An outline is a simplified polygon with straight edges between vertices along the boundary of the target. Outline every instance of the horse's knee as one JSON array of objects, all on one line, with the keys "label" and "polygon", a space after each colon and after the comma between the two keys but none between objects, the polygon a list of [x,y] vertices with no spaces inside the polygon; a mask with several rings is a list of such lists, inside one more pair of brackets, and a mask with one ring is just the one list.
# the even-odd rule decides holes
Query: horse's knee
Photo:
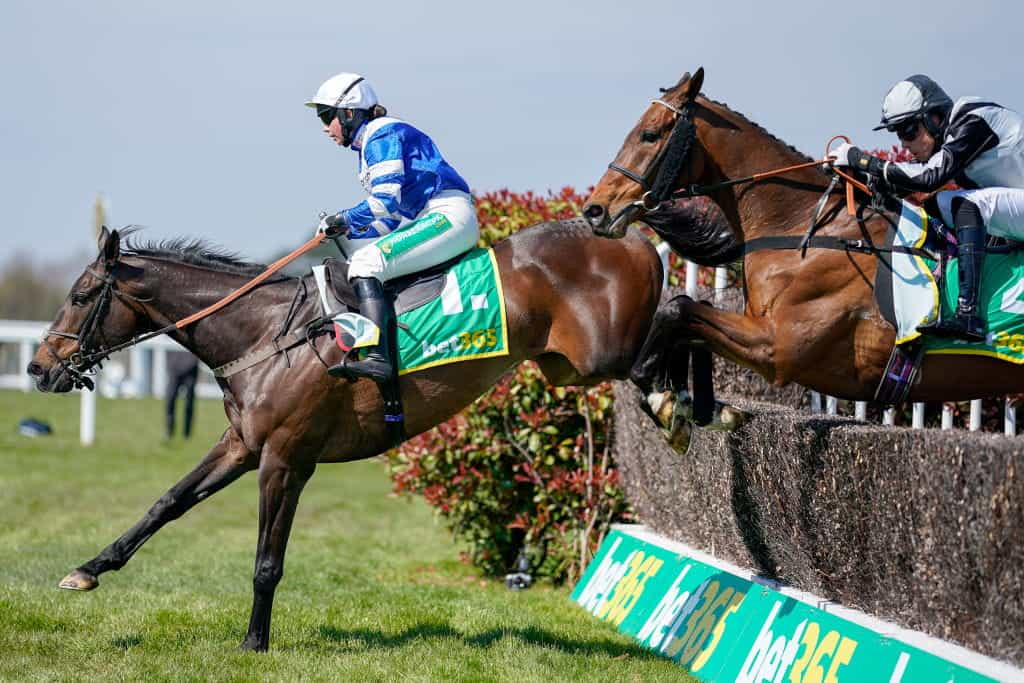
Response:
[{"label": "horse's knee", "polygon": [[659,330],[666,329],[670,329],[679,325],[686,319],[686,307],[694,302],[688,295],[680,295],[666,302],[657,309],[654,318],[654,328]]},{"label": "horse's knee", "polygon": [[181,516],[183,512],[180,505],[180,499],[171,492],[167,492],[156,501],[150,510],[150,516],[159,519],[174,519]]},{"label": "horse's knee", "polygon": [[269,559],[258,562],[254,574],[253,580],[254,590],[258,592],[272,592],[283,577],[283,569],[282,564]]}]

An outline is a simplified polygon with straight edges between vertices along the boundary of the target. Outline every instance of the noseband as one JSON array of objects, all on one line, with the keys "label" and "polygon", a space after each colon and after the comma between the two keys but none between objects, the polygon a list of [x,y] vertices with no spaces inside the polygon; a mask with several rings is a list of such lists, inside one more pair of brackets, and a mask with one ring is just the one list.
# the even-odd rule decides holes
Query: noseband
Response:
[{"label": "noseband", "polygon": [[[110,273],[102,275],[90,268],[86,271],[104,283],[95,303],[88,313],[77,334],[48,329],[42,343],[61,368],[71,379],[76,388],[94,389],[94,384],[90,377],[96,373],[90,371],[114,352],[130,344],[107,347],[101,327],[108,313],[114,296],[139,302],[147,301],[118,289],[115,278]],[[61,357],[53,346],[45,337],[54,336],[78,341],[79,350],[72,354],[66,359]],[[100,344],[94,344],[96,336],[100,336]]]},{"label": "noseband", "polygon": [[690,149],[695,138],[695,127],[692,121],[693,104],[692,99],[679,108],[661,99],[656,99],[651,102],[666,107],[675,114],[676,120],[666,143],[651,160],[642,173],[631,170],[613,162],[609,164],[608,168],[621,174],[640,185],[646,191],[636,205],[647,211],[653,211],[672,196],[674,184],[689,156]]}]

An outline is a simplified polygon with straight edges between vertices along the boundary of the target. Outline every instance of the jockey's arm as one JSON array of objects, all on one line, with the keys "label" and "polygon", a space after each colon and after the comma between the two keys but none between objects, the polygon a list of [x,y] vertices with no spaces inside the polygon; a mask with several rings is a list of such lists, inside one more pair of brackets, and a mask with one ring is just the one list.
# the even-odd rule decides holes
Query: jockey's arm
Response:
[{"label": "jockey's arm", "polygon": [[402,141],[401,136],[392,132],[372,137],[365,143],[365,156],[370,186],[370,196],[355,206],[342,212],[349,227],[357,233],[372,228],[385,229],[381,232],[393,230],[400,223],[399,207],[402,195],[402,188],[406,180]]},{"label": "jockey's arm", "polygon": [[998,138],[984,120],[976,116],[966,116],[962,121],[954,124],[941,148],[925,163],[885,161],[856,148],[851,149],[849,159],[852,167],[881,179],[891,187],[905,194],[916,192],[930,193],[942,188],[957,177],[977,156],[998,144]]}]

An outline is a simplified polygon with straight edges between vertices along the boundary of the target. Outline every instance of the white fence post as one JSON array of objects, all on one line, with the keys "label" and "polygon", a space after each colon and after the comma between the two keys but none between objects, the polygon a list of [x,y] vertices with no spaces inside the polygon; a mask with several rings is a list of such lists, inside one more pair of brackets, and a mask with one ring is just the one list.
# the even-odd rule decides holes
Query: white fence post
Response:
[{"label": "white fence post", "polygon": [[160,395],[167,383],[167,349],[163,348],[153,348],[152,376],[152,391],[154,395]]},{"label": "white fence post", "polygon": [[826,396],[826,414],[833,416],[838,415],[838,401],[835,397],[831,396]]},{"label": "white fence post", "polygon": [[916,429],[920,429],[924,427],[925,408],[926,403],[915,402],[913,406],[912,427]]},{"label": "white fence post", "polygon": [[1016,406],[1011,400],[1007,399],[1004,403],[1004,434],[1008,436],[1016,436]]},{"label": "white fence post", "polygon": [[[28,366],[32,361],[34,345],[31,339],[23,339],[19,344],[19,370],[27,370]],[[32,388],[32,380],[26,371],[22,373],[22,385],[23,391],[30,391]]]},{"label": "white fence post", "polygon": [[698,276],[699,266],[695,263],[691,261],[686,261],[685,272],[685,288],[686,294],[692,298],[696,299],[697,297]]},{"label": "white fence post", "polygon": [[[85,389],[81,389],[80,424],[80,443],[84,446],[89,446],[93,444],[95,439],[95,423],[96,401],[96,390],[91,391]],[[98,373],[92,378],[98,388],[99,382],[99,375]]]},{"label": "white fence post", "polygon": [[971,401],[970,420],[970,425],[969,427],[970,431],[977,431],[981,428],[982,412],[982,399],[976,399]]},{"label": "white fence post", "polygon": [[129,377],[134,388],[134,396],[139,397],[147,396],[153,393],[150,385],[148,372],[146,366],[146,350],[140,346],[135,346],[130,349],[129,354],[130,370]]},{"label": "white fence post", "polygon": [[856,401],[855,404],[855,417],[857,420],[866,421],[867,419],[867,402],[863,401]]},{"label": "white fence post", "polygon": [[810,391],[810,408],[811,412],[815,413],[819,413],[822,411],[821,396],[820,392],[814,391]]},{"label": "white fence post", "polygon": [[953,425],[953,405],[946,402],[943,406],[941,428],[944,430],[952,429]]},{"label": "white fence post", "polygon": [[663,275],[662,288],[663,292],[667,288],[669,280],[670,248],[669,244],[666,242],[661,242],[656,247],[656,251],[658,252],[662,265]]},{"label": "white fence post", "polygon": [[891,426],[895,424],[895,412],[894,408],[887,408],[883,414],[883,425]]},{"label": "white fence post", "polygon": [[713,300],[716,305],[720,304],[724,296],[728,282],[728,272],[726,268],[721,266],[715,268],[714,291],[714,295]]}]

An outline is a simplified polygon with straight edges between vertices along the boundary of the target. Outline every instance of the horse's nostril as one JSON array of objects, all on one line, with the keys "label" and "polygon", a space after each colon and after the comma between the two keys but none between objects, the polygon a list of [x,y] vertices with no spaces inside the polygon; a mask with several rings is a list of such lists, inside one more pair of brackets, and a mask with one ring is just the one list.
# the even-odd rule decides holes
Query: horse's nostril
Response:
[{"label": "horse's nostril", "polygon": [[604,207],[599,204],[589,204],[583,208],[582,212],[585,217],[591,221],[594,222],[598,221],[603,218],[605,211]]},{"label": "horse's nostril", "polygon": [[27,367],[27,374],[34,376],[40,376],[44,374],[44,370],[40,363],[35,362],[31,362]]}]

